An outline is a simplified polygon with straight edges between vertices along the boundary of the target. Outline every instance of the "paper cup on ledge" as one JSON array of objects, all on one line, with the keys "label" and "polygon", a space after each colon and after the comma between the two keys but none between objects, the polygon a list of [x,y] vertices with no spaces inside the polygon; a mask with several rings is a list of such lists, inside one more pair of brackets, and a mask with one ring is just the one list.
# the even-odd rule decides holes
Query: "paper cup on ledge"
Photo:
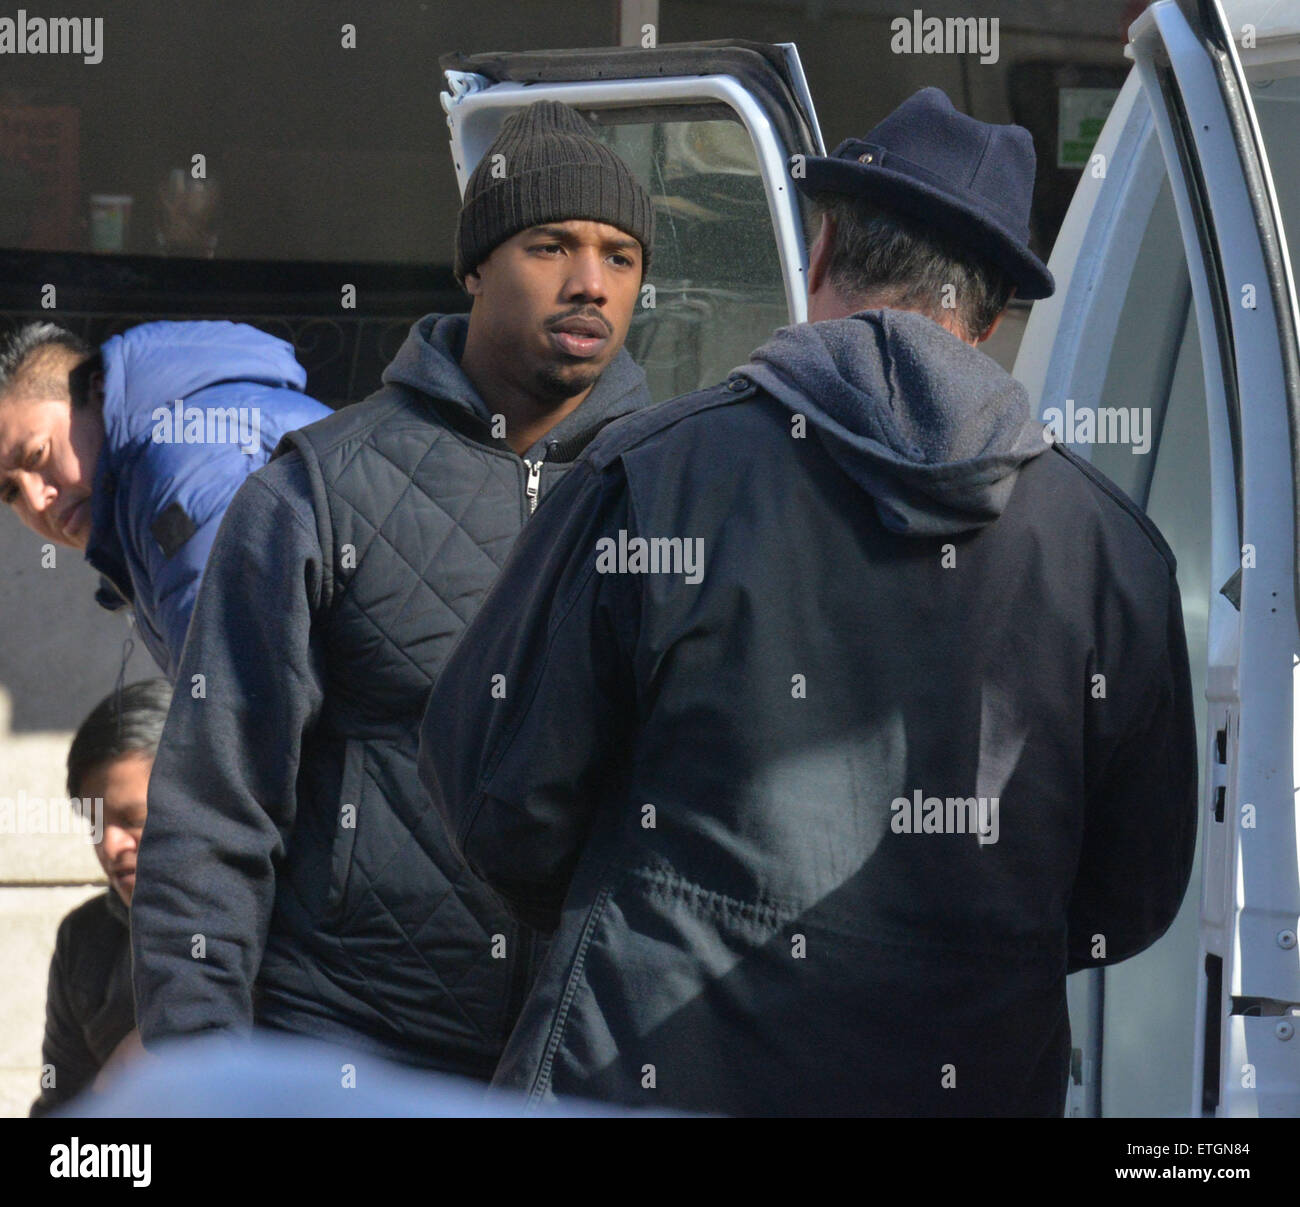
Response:
[{"label": "paper cup on ledge", "polygon": [[128,195],[91,194],[90,199],[90,233],[91,251],[98,253],[119,253],[125,250],[128,234],[133,197]]}]

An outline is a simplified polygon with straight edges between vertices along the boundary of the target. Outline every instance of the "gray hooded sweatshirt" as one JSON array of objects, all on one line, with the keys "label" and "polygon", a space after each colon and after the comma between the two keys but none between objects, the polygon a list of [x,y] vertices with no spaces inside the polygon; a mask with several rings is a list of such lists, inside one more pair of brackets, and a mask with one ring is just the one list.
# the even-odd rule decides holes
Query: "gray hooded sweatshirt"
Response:
[{"label": "gray hooded sweatshirt", "polygon": [[872,497],[882,524],[892,532],[918,535],[956,534],[980,527],[1002,515],[1022,464],[1046,451],[1050,442],[1031,414],[1025,389],[993,360],[920,313],[877,309],[842,319],[782,328],[754,354],[749,364],[736,369],[795,412],[806,414],[834,461]]}]

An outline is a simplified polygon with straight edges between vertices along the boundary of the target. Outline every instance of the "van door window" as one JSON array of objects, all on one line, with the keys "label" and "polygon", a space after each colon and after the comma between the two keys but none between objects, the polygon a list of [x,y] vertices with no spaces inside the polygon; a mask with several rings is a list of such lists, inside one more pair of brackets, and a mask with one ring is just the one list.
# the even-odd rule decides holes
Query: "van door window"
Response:
[{"label": "van door window", "polygon": [[656,206],[656,239],[651,271],[628,338],[628,349],[648,374],[652,396],[658,401],[720,381],[788,317],[780,258],[758,161],[748,133],[727,104],[582,110],[597,125],[597,135],[623,158],[650,192]]}]

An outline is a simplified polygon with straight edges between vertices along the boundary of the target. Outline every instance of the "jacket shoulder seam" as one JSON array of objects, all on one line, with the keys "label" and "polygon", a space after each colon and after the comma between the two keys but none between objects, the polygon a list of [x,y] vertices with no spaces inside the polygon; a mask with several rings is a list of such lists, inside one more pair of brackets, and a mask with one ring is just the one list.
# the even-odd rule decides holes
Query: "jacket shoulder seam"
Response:
[{"label": "jacket shoulder seam", "polygon": [[[396,409],[402,407],[406,401],[401,397],[383,397],[383,395],[398,393],[393,386],[387,386],[369,398],[338,410],[305,428],[295,429],[285,434],[285,438],[292,441],[295,447],[310,446],[319,461],[348,440],[368,438],[376,427]],[[335,417],[339,418],[339,432],[312,430],[326,426]],[[370,403],[372,412],[358,419],[358,409]],[[382,400],[382,405],[373,405]]]},{"label": "jacket shoulder seam", "polygon": [[628,415],[614,421],[594,440],[585,457],[596,471],[602,470],[623,455],[654,436],[699,412],[752,399],[760,387],[747,382],[744,390],[733,389],[730,383],[724,383],[688,394]]},{"label": "jacket shoulder seam", "polygon": [[298,526],[309,535],[314,537],[318,536],[299,514],[292,500],[278,488],[259,475],[249,475],[247,480],[254,482],[286,508]]},{"label": "jacket shoulder seam", "polygon": [[1175,555],[1154,523],[1129,497],[1089,462],[1059,442],[1054,442],[1051,448],[1082,473],[1090,483],[1104,494],[1132,519],[1148,539],[1155,551],[1164,559],[1171,574],[1175,574],[1177,566]]}]

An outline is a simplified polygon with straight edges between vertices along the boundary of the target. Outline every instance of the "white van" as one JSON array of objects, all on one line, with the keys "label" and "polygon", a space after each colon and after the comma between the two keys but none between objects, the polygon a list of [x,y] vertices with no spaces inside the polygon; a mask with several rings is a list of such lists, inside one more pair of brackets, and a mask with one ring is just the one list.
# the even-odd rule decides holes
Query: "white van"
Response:
[{"label": "white van", "polygon": [[[1100,136],[1050,258],[1058,292],[1033,307],[1014,369],[1044,418],[1150,513],[1177,555],[1202,749],[1201,840],[1197,868],[1178,920],[1159,944],[1129,962],[1070,978],[1075,1053],[1069,1115],[1300,1116],[1300,850],[1298,846],[1300,639],[1296,516],[1300,487],[1300,327],[1287,235],[1300,236],[1300,0],[1158,0],[1130,28],[1132,71]],[[650,187],[660,217],[653,271],[628,343],[659,399],[719,381],[777,326],[805,319],[806,246],[799,198],[789,179],[801,157],[826,153],[795,47],[729,41],[642,48],[446,57],[444,105],[461,189],[510,110],[541,99],[563,100],[581,110]]]}]

